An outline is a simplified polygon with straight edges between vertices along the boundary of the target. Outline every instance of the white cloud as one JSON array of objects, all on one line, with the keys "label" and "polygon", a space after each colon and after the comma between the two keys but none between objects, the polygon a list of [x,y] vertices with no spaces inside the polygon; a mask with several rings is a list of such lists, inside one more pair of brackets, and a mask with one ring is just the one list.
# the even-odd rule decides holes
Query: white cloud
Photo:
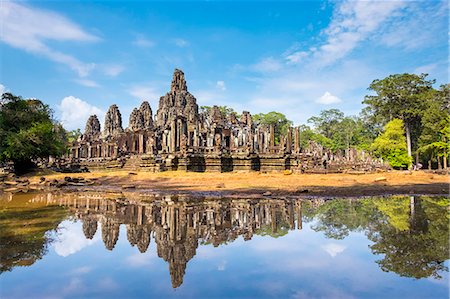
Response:
[{"label": "white cloud", "polygon": [[92,271],[92,267],[86,266],[82,266],[77,268],[76,268],[69,273],[72,275],[80,275],[90,273]]},{"label": "white cloud", "polygon": [[190,92],[195,96],[197,100],[197,104],[200,106],[204,106],[221,105],[221,103],[225,103],[226,98],[226,94],[222,92],[217,92],[216,88],[212,89],[194,90]]},{"label": "white cloud", "polygon": [[402,13],[400,17],[396,18],[393,22],[386,24],[378,38],[381,44],[390,47],[402,48],[406,50],[413,50],[419,48],[429,48],[433,45],[448,41],[444,34],[440,35],[439,32],[448,32],[448,3],[445,1],[410,1]]},{"label": "white cloud", "polygon": [[285,59],[291,64],[296,64],[302,62],[309,54],[308,52],[304,51],[298,51],[290,54],[285,55]]},{"label": "white cloud", "polygon": [[138,37],[133,41],[133,45],[140,47],[146,48],[150,48],[154,46],[155,46],[155,42],[149,39],[142,37]]},{"label": "white cloud", "polygon": [[251,66],[251,69],[255,71],[264,73],[269,72],[274,72],[278,71],[282,68],[282,64],[277,60],[272,57],[268,57],[263,59],[257,63]]},{"label": "white cloud", "polygon": [[216,86],[219,90],[224,91],[226,90],[225,82],[223,81],[217,81],[216,84]]},{"label": "white cloud", "polygon": [[162,94],[157,91],[157,89],[149,85],[148,83],[147,85],[135,85],[128,89],[128,93],[134,97],[140,100],[148,100],[146,101],[154,100],[158,100],[161,95]]},{"label": "white cloud", "polygon": [[334,258],[337,255],[343,252],[346,248],[346,246],[334,243],[330,243],[320,247],[332,257]]},{"label": "white cloud", "polygon": [[80,27],[69,20],[58,14],[45,10],[33,8],[16,3],[6,1],[2,1],[0,15],[2,28],[0,38],[4,42],[10,46],[24,50],[28,52],[44,56],[53,61],[67,66],[78,73],[79,77],[86,77],[96,64],[82,62],[74,57],[50,48],[45,42],[48,40],[67,41],[79,41],[88,42],[97,41],[98,38],[84,31]]},{"label": "white cloud", "polygon": [[424,65],[417,67],[414,71],[414,73],[417,74],[425,73],[429,74],[438,68],[438,63],[433,63],[431,64]]},{"label": "white cloud", "polygon": [[321,46],[315,56],[320,60],[320,64],[325,65],[332,63],[348,54],[362,41],[368,38],[372,32],[379,28],[381,24],[389,19],[399,9],[404,7],[405,3],[401,1],[344,1],[335,10],[331,23],[323,32],[327,37],[325,44]]},{"label": "white cloud", "polygon": [[99,87],[98,83],[92,80],[86,79],[76,79],[73,81],[83,86],[90,87]]},{"label": "white cloud", "polygon": [[101,279],[94,285],[98,288],[102,290],[105,290],[109,292],[113,290],[115,290],[119,289],[119,285],[115,280],[110,277],[105,277]]},{"label": "white cloud", "polygon": [[108,76],[115,77],[124,71],[126,69],[121,65],[106,65],[102,67],[103,72]]},{"label": "white cloud", "polygon": [[405,2],[401,1],[348,1],[338,2],[333,14],[329,26],[322,31],[321,35],[325,37],[324,41],[317,47],[312,47],[305,51],[300,49],[289,50],[284,56],[288,63],[294,64],[299,63],[304,61],[306,57],[311,56],[315,65],[320,67],[332,64],[351,53],[361,42],[369,38],[384,23],[396,14],[397,11],[405,6]]},{"label": "white cloud", "polygon": [[327,91],[327,92],[324,93],[320,98],[316,99],[316,102],[320,104],[328,105],[338,103],[342,102],[341,101],[341,99],[336,96],[333,95]]},{"label": "white cloud", "polygon": [[62,257],[66,257],[75,253],[86,247],[91,245],[98,241],[99,239],[98,235],[91,240],[86,238],[83,233],[80,223],[75,223],[68,221],[64,221],[59,225],[60,229],[59,229],[62,233],[54,244],[54,248],[56,253]]},{"label": "white cloud", "polygon": [[146,253],[136,253],[129,256],[125,259],[125,263],[127,266],[134,267],[138,267],[148,266],[152,264],[156,257],[151,251],[147,251]]},{"label": "white cloud", "polygon": [[175,38],[174,40],[173,38],[173,43],[178,47],[183,48],[189,46],[189,42],[187,40],[180,38]]},{"label": "white cloud", "polygon": [[220,271],[225,271],[226,269],[227,261],[221,261],[219,265],[217,266],[217,270]]},{"label": "white cloud", "polygon": [[90,115],[96,114],[101,123],[104,118],[105,113],[99,108],[90,104],[87,102],[73,96],[69,96],[62,99],[60,104],[58,105],[58,109],[60,113],[60,118],[62,123],[66,129],[70,130],[79,128],[83,129],[86,122]]},{"label": "white cloud", "polygon": [[8,91],[6,87],[2,84],[0,84],[0,95],[2,95],[4,93]]}]

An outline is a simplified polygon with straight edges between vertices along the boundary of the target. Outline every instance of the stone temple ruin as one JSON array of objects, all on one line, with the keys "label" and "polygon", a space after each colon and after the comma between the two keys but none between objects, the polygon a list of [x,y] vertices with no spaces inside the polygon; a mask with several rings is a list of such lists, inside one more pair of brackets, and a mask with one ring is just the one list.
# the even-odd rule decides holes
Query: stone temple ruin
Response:
[{"label": "stone temple ruin", "polygon": [[298,128],[289,128],[284,136],[280,136],[279,142],[275,142],[275,129],[273,125],[267,126],[254,122],[250,113],[245,110],[238,119],[235,114],[224,116],[217,105],[208,110],[200,113],[196,99],[188,90],[183,71],[176,69],[173,76],[170,91],[160,98],[158,109],[154,117],[149,103],[144,101],[139,108],[135,108],[130,115],[128,128],[123,129],[121,113],[116,105],[112,105],[106,114],[103,131],[96,115],[89,116],[83,135],[71,145],[67,158],[72,167],[85,167],[89,169],[122,168],[128,170],[138,170],[155,172],[169,170],[225,172],[230,171],[291,171],[296,173],[311,172],[341,172],[347,170],[370,171],[383,166],[378,160],[373,160],[368,154],[351,149],[343,153],[334,153],[311,141],[305,149],[300,147],[300,132]]}]

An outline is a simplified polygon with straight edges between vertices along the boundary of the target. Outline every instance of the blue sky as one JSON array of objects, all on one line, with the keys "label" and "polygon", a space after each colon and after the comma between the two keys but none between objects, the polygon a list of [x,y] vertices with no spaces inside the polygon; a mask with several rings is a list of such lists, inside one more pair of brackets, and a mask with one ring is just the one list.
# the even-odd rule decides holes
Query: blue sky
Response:
[{"label": "blue sky", "polygon": [[350,115],[358,114],[362,106],[361,102],[371,81],[396,73],[430,73],[429,77],[437,80],[436,87],[448,82],[449,56],[449,10],[447,1],[291,1],[287,2],[227,1],[190,2],[50,1],[0,1],[1,38],[0,49],[0,91],[8,91],[20,96],[38,98],[51,105],[57,119],[63,122],[67,129],[83,128],[89,114],[97,114],[102,122],[109,105],[115,103],[120,107],[126,127],[130,112],[144,100],[148,100],[155,114],[159,98],[169,90],[173,68],[181,68],[185,73],[189,90],[197,99],[199,105],[227,105],[239,112],[247,110],[253,113],[279,111],[283,113],[297,125],[324,109],[337,108]]}]

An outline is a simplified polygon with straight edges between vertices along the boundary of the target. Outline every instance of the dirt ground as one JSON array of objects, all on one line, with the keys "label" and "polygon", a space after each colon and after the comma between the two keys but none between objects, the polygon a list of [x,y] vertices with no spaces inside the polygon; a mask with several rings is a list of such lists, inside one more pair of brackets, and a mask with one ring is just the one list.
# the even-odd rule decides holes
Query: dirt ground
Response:
[{"label": "dirt ground", "polygon": [[124,189],[130,190],[146,190],[166,192],[214,192],[225,196],[230,195],[258,194],[275,195],[348,196],[364,196],[398,194],[432,194],[449,195],[449,176],[421,171],[394,171],[381,173],[363,174],[295,174],[273,173],[199,173],[175,171],[156,173],[119,171],[107,172],[97,172],[69,174],[53,173],[43,175],[39,174],[30,177],[30,181],[37,182],[42,175],[48,180],[56,179],[60,181],[66,176],[81,177],[88,179],[96,178],[96,184],[88,187],[94,190],[100,187],[106,187],[116,190]]}]

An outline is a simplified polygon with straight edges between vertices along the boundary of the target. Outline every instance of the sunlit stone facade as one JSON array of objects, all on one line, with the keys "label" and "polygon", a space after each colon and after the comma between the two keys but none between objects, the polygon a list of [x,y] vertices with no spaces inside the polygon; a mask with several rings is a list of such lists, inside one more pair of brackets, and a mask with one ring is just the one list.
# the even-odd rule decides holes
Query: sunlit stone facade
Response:
[{"label": "sunlit stone facade", "polygon": [[305,149],[300,147],[300,133],[298,128],[291,128],[276,142],[274,125],[262,125],[254,122],[250,113],[245,110],[238,119],[235,113],[224,117],[218,106],[214,106],[208,111],[200,112],[196,99],[188,90],[183,71],[176,69],[173,76],[170,91],[160,98],[158,108],[154,119],[150,105],[145,101],[131,112],[128,128],[123,129],[121,113],[116,105],[112,105],[107,112],[102,131],[97,116],[93,115],[88,119],[84,134],[71,146],[68,156],[70,163],[90,168],[123,168],[129,170],[157,171],[172,170],[225,172],[230,171],[281,171],[288,170],[294,172],[339,172],[347,169],[372,170],[383,165],[378,160],[374,160],[365,153],[351,149],[344,153],[335,154],[311,141]]}]

